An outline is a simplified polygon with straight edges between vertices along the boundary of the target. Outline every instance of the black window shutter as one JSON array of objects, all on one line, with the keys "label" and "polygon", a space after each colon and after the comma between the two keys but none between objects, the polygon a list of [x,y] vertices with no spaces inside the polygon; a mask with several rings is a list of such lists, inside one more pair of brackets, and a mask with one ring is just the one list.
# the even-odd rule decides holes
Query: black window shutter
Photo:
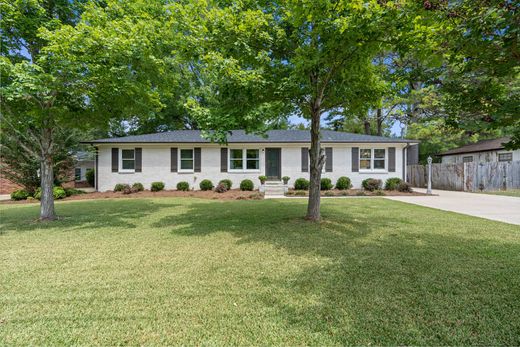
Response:
[{"label": "black window shutter", "polygon": [[309,168],[309,152],[308,148],[304,147],[302,147],[301,150],[301,171],[304,172],[308,172]]},{"label": "black window shutter", "polygon": [[359,148],[357,147],[352,147],[352,159],[351,157],[352,163],[352,172],[359,172]]},{"label": "black window shutter", "polygon": [[119,149],[117,148],[112,148],[112,159],[111,163],[112,168],[112,172],[118,172],[119,156]]},{"label": "black window shutter", "polygon": [[388,150],[388,161],[389,159],[388,167],[388,171],[391,172],[395,172],[396,170],[396,148],[394,147],[389,147]]},{"label": "black window shutter", "polygon": [[171,172],[177,172],[178,170],[177,165],[178,167],[177,152],[177,148],[171,148]]},{"label": "black window shutter", "polygon": [[326,157],[325,170],[327,172],[332,172],[333,170],[333,148],[331,147],[326,147],[325,150]]},{"label": "black window shutter", "polygon": [[135,172],[142,172],[142,148],[135,148]]},{"label": "black window shutter", "polygon": [[228,156],[228,152],[227,148],[221,148],[221,172],[227,172],[228,170],[227,166]]},{"label": "black window shutter", "polygon": [[201,148],[194,148],[194,172],[201,172]]}]

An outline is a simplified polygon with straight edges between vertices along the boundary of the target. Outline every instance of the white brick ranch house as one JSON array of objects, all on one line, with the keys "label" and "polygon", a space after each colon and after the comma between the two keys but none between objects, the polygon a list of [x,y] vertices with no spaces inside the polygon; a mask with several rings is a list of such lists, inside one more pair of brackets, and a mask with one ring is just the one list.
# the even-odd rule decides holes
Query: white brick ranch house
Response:
[{"label": "white brick ranch house", "polygon": [[[227,145],[213,143],[202,137],[199,130],[178,130],[161,133],[94,140],[86,142],[96,147],[96,190],[101,191],[112,190],[117,183],[133,184],[140,181],[148,190],[152,182],[159,181],[166,183],[165,189],[175,189],[178,182],[187,181],[193,189],[199,189],[200,180],[209,179],[216,185],[221,179],[230,179],[233,183],[233,188],[238,188],[243,179],[251,179],[257,189],[260,184],[257,176],[264,175],[270,180],[280,180],[284,176],[290,176],[289,187],[298,177],[309,178],[309,164],[308,149],[310,145],[310,132],[305,130],[277,130],[267,131],[267,137],[245,133],[242,129],[233,131],[227,136]],[[363,179],[371,177],[384,180],[390,177],[406,178],[407,150],[418,141],[322,130],[322,146],[325,150],[326,160],[322,177],[329,177],[334,184],[340,176],[346,176],[351,179],[354,188],[359,188]]]}]

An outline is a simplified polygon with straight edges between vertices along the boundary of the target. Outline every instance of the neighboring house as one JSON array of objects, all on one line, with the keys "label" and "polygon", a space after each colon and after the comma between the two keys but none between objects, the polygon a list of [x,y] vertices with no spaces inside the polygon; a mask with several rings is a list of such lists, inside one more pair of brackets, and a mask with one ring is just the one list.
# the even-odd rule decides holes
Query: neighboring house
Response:
[{"label": "neighboring house", "polygon": [[95,165],[95,154],[91,152],[87,152],[79,151],[74,156],[74,182],[86,182],[86,172],[90,169],[94,169]]},{"label": "neighboring house", "polygon": [[442,163],[453,163],[476,162],[501,162],[520,161],[520,149],[514,150],[505,150],[503,144],[508,142],[510,139],[506,137],[496,139],[484,140],[471,144],[460,147],[438,154],[442,159]]},{"label": "neighboring house", "polygon": [[[232,179],[233,187],[238,188],[242,179],[251,179],[257,188],[259,184],[258,176],[265,175],[270,180],[280,181],[283,176],[290,176],[289,185],[293,186],[294,180],[300,177],[309,178],[309,162],[310,132],[302,130],[269,130],[266,137],[246,133],[242,130],[232,131],[227,138],[227,146],[213,143],[203,138],[199,130],[179,130],[170,132],[114,138],[102,139],[87,142],[97,147],[96,168],[96,188],[100,191],[112,190],[117,183],[143,183],[148,190],[153,181],[163,181],[166,185],[166,189],[174,189],[179,181],[187,181],[193,189],[199,189],[199,183],[204,179],[209,179],[216,185],[221,179]],[[322,177],[328,177],[335,183],[340,176],[349,176],[355,188],[359,188],[363,180],[370,177],[384,180],[390,177],[406,178],[407,149],[418,141],[322,130],[322,143],[326,156]]]}]

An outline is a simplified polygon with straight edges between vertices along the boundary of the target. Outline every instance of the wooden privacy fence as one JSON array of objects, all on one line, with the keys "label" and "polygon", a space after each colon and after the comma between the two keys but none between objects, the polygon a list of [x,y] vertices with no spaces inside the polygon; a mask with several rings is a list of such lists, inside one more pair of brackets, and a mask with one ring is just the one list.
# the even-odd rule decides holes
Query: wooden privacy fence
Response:
[{"label": "wooden privacy fence", "polygon": [[[474,162],[453,164],[441,163],[432,164],[432,188],[446,190],[471,191],[489,190],[520,189],[520,161],[514,161],[512,162],[494,162],[478,163]],[[407,168],[407,180],[412,186],[419,187],[427,187],[427,165],[409,165]]]}]

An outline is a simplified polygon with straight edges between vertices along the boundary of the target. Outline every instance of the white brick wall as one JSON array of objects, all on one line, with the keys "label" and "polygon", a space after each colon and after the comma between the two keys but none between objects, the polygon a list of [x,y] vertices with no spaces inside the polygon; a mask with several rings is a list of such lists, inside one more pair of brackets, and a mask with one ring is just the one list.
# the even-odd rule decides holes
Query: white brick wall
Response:
[{"label": "white brick wall", "polygon": [[[230,145],[230,148],[254,148],[260,150],[260,170],[256,172],[220,172],[220,146],[216,144],[197,144],[193,145],[173,144],[138,144],[126,145],[118,144],[108,145],[98,145],[99,160],[98,167],[98,191],[112,190],[117,183],[123,183],[132,184],[140,181],[148,190],[152,182],[161,181],[165,183],[167,189],[176,189],[176,184],[181,181],[186,181],[195,189],[199,189],[199,182],[204,179],[210,179],[215,186],[221,179],[231,179],[233,183],[233,188],[238,188],[241,181],[247,178],[252,180],[258,189],[259,183],[258,176],[265,175],[265,147],[277,147],[282,148],[282,176],[290,176],[289,186],[293,184],[296,179],[302,177],[309,179],[309,172],[301,172],[301,148],[310,146],[306,144],[254,144]],[[403,177],[402,166],[402,152],[405,145],[401,143],[387,144],[328,144],[324,143],[321,147],[333,147],[333,172],[323,172],[322,177],[329,177],[334,184],[340,176],[346,176],[351,179],[354,188],[359,188],[363,179],[371,177],[385,180],[390,177]],[[396,172],[351,172],[351,147],[368,148],[381,148],[396,147]],[[111,173],[111,147],[124,148],[142,147],[142,173]],[[185,148],[201,147],[201,172],[193,173],[176,173],[170,172],[170,147]],[[386,163],[388,168],[388,157]]]}]

